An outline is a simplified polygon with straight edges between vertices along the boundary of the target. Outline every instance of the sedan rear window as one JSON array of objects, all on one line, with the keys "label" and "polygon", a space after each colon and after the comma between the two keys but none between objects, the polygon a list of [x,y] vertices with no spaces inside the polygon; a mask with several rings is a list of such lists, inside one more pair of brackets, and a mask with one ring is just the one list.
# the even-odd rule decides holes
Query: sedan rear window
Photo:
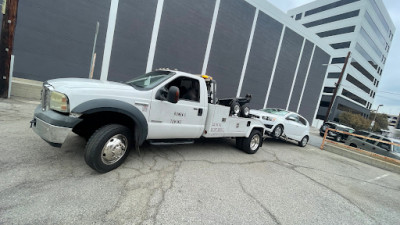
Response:
[{"label": "sedan rear window", "polygon": [[307,125],[307,122],[304,118],[300,117],[299,118],[300,123],[304,124],[302,125]]}]

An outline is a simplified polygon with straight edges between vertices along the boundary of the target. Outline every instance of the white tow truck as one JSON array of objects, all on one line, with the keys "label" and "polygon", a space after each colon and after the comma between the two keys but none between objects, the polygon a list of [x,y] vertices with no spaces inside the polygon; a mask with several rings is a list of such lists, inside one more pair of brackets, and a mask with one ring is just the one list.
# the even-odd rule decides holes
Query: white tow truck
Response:
[{"label": "white tow truck", "polygon": [[236,138],[236,146],[249,154],[255,154],[263,142],[264,125],[257,120],[248,117],[249,109],[244,103],[249,102],[251,95],[244,98],[216,99],[216,83],[211,77],[204,75],[196,75],[174,70],[162,69],[145,74],[125,83],[76,78],[66,78],[50,80],[43,84],[41,104],[36,108],[31,126],[40,137],[53,146],[61,146],[71,131],[87,139],[84,156],[87,164],[96,171],[104,173],[114,169],[121,165],[131,148],[140,146],[146,140],[153,144],[173,144],[192,143],[194,139],[203,138],[218,138],[225,137]]}]

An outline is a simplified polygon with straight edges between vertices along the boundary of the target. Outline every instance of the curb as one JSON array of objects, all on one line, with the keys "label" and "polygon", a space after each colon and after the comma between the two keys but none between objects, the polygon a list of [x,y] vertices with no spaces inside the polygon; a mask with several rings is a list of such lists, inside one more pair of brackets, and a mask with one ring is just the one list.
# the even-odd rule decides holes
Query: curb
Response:
[{"label": "curb", "polygon": [[389,171],[400,174],[400,165],[398,165],[388,162],[382,160],[369,155],[366,154],[368,153],[362,154],[362,152],[357,152],[343,148],[330,144],[326,143],[324,149],[325,150],[329,152],[337,154],[357,161],[373,166]]},{"label": "curb", "polygon": [[25,79],[12,77],[12,81],[11,92],[11,96],[24,98],[32,100],[40,100],[40,94],[42,89],[42,85],[43,83],[39,81]]}]

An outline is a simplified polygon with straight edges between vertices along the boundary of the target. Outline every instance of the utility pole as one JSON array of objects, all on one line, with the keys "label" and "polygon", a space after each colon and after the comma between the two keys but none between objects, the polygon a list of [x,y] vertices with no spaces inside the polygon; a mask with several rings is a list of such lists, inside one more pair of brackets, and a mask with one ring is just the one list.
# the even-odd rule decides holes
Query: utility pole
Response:
[{"label": "utility pole", "polygon": [[337,94],[338,89],[341,83],[348,61],[351,54],[351,52],[349,51],[346,58],[340,75],[337,84],[336,83],[335,88],[329,105],[324,121],[324,123],[327,122],[328,118],[330,114],[331,109]]},{"label": "utility pole", "polygon": [[1,29],[0,48],[0,97],[4,98],[8,98],[9,81],[10,77],[10,69],[11,57],[13,50],[13,46],[14,36],[17,19],[18,0],[6,0],[2,2],[5,3],[5,10],[1,14],[3,17]]}]

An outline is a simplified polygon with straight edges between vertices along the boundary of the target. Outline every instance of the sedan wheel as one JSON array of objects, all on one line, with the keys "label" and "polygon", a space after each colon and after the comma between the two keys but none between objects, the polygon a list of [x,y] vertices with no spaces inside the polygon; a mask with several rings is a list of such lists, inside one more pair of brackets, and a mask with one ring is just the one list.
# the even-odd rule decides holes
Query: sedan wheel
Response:
[{"label": "sedan wheel", "polygon": [[283,131],[283,127],[281,125],[277,125],[273,131],[273,137],[278,138],[282,135]]},{"label": "sedan wheel", "polygon": [[308,136],[304,136],[300,142],[298,142],[298,145],[301,147],[305,147],[307,144],[309,139]]}]

